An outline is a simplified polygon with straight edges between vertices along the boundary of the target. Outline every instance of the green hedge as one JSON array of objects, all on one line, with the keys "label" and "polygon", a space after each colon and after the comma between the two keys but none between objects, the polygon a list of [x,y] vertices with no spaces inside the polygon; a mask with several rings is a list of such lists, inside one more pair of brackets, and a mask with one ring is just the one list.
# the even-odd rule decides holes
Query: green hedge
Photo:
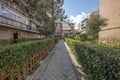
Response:
[{"label": "green hedge", "polygon": [[[11,44],[15,44],[12,39],[0,39],[0,46],[11,45]],[[30,39],[20,38],[22,39],[18,39],[17,42],[18,43],[26,42],[28,41],[41,40],[45,38],[39,38],[41,39],[36,38],[34,39]]]},{"label": "green hedge", "polygon": [[0,39],[0,46],[7,45],[13,42],[11,41],[13,40],[2,39]]},{"label": "green hedge", "polygon": [[70,39],[67,38],[66,41],[70,47],[74,52],[74,54],[76,57],[79,63],[80,62],[82,64],[85,70],[85,71],[88,75],[90,80],[120,80],[120,48],[113,47],[101,45],[95,44],[85,43],[78,41],[77,41]]},{"label": "green hedge", "polygon": [[27,58],[31,58],[28,56],[32,56],[31,55],[36,53],[44,49],[49,45],[54,44],[54,39],[50,38],[46,39],[40,40],[31,41],[20,43],[19,43],[12,45],[1,46],[0,49],[0,69],[9,69],[11,65],[12,66],[16,67],[16,65],[20,65],[22,67],[23,66],[23,62],[25,61],[23,61],[25,57]]}]

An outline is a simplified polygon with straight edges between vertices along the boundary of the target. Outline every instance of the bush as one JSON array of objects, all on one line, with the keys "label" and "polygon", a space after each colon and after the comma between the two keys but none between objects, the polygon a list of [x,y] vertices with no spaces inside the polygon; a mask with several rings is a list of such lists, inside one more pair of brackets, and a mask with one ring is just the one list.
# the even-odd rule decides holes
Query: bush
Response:
[{"label": "bush", "polygon": [[[0,39],[0,46],[8,45],[15,44],[12,39]],[[41,38],[37,39],[39,38],[32,39],[20,38],[22,39],[17,39],[17,42],[15,43],[20,43],[29,41],[40,40],[45,38]]]},{"label": "bush", "polygon": [[113,47],[101,45],[95,44],[85,43],[77,41],[70,39],[67,38],[66,41],[71,48],[74,52],[74,54],[77,58],[78,62],[82,64],[85,70],[85,71],[88,75],[90,80],[120,80],[120,48]]},{"label": "bush", "polygon": [[1,46],[0,49],[0,69],[4,69],[8,70],[10,67],[11,66],[17,67],[16,66],[16,65],[20,65],[22,68],[23,64],[23,63],[25,59],[26,58],[30,58],[31,55],[43,50],[44,49],[48,46],[55,43],[53,43],[54,41],[54,39],[48,38],[49,39],[37,40],[31,41],[20,43],[19,43],[12,45]]},{"label": "bush", "polygon": [[67,34],[64,36],[68,38],[74,39],[74,37],[75,35],[71,33]]}]

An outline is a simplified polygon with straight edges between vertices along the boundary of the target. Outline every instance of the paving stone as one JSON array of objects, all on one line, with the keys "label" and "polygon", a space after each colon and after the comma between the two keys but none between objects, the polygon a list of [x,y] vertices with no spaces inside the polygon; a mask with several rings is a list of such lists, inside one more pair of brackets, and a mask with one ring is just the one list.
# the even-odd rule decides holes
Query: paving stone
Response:
[{"label": "paving stone", "polygon": [[51,53],[51,54],[47,60],[44,64],[43,67],[40,68],[35,75],[34,75],[28,80],[77,80],[76,77],[72,64],[70,58],[68,54],[68,52],[64,44],[64,41],[62,40],[55,46],[54,51],[55,52]]}]

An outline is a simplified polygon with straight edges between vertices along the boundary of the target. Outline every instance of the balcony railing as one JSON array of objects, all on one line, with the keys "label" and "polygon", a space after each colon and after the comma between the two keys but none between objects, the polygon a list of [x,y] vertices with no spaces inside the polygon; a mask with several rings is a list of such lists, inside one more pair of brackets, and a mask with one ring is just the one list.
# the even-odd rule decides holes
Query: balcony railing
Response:
[{"label": "balcony railing", "polygon": [[0,0],[0,5],[2,3],[6,6],[12,9],[17,12],[18,12],[28,17],[28,15],[23,9],[20,5],[13,3],[12,3],[9,1],[5,2],[4,0]]},{"label": "balcony railing", "polygon": [[6,26],[7,27],[19,29],[28,31],[33,32],[39,33],[36,29],[32,29],[31,26],[32,25],[27,25],[21,22],[8,18],[0,15],[0,25]]},{"label": "balcony railing", "polygon": [[9,28],[11,25],[11,27],[24,29],[28,29],[28,26],[27,25],[22,23],[18,21],[13,20],[6,17],[0,15],[0,23],[5,25],[9,25]]}]

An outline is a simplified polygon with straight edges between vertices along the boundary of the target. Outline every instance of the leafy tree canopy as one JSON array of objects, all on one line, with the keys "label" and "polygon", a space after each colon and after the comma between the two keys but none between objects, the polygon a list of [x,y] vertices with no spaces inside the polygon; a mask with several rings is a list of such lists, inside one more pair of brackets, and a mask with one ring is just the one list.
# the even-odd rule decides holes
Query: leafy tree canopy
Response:
[{"label": "leafy tree canopy", "polygon": [[98,39],[99,31],[102,29],[100,28],[104,26],[107,25],[106,21],[108,20],[104,18],[100,18],[102,17],[98,14],[97,14],[95,15],[94,15],[87,19],[86,26],[87,34],[92,37],[93,37],[93,39],[94,41]]},{"label": "leafy tree canopy", "polygon": [[65,15],[65,10],[62,9],[62,6],[64,2],[64,0],[19,0],[21,6],[24,10],[25,11],[29,14],[30,18],[35,19],[40,22],[44,22],[44,25],[42,27],[46,28],[44,29],[49,29],[53,30],[53,33],[55,29],[54,24],[54,23],[56,20],[61,21],[62,21],[68,17]]}]

